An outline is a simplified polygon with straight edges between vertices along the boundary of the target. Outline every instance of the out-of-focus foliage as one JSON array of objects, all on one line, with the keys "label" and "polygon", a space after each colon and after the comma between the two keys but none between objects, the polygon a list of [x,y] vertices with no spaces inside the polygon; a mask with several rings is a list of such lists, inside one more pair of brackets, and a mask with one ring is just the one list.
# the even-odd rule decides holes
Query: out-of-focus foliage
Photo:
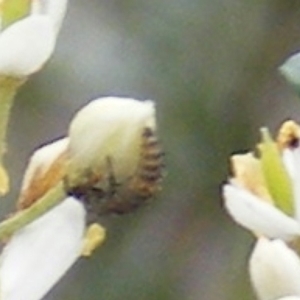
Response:
[{"label": "out-of-focus foliage", "polygon": [[129,299],[152,300],[199,300],[254,299],[246,269],[252,238],[233,223],[222,208],[219,185],[228,177],[228,156],[235,151],[246,150],[258,140],[258,128],[264,124],[273,130],[281,120],[291,117],[299,120],[300,104],[277,72],[277,68],[287,57],[300,48],[300,2],[295,0],[218,1],[202,0],[91,0],[87,1],[71,0],[67,15],[53,60],[44,71],[32,79],[23,89],[16,100],[9,133],[10,145],[7,159],[17,183],[8,199],[2,202],[3,211],[8,212],[13,207],[22,173],[30,153],[37,146],[64,134],[73,113],[87,101],[102,95],[121,95],[156,99],[161,139],[165,147],[167,168],[163,191],[150,205],[128,216],[103,218],[101,222],[108,228],[108,240],[91,258],[80,260],[49,296],[45,300],[114,300]]}]

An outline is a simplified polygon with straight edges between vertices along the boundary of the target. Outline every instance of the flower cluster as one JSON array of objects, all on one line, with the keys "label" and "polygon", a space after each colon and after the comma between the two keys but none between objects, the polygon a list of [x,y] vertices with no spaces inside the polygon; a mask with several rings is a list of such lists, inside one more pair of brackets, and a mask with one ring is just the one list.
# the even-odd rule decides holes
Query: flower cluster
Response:
[{"label": "flower cluster", "polygon": [[257,240],[249,261],[250,278],[259,299],[266,300],[300,299],[300,260],[297,254],[297,246],[300,234],[300,126],[292,120],[284,122],[279,130],[276,140],[272,139],[267,129],[261,129],[262,139],[254,152],[233,155],[231,159],[233,176],[223,187],[223,193],[225,206],[228,212],[236,222],[253,233]]}]

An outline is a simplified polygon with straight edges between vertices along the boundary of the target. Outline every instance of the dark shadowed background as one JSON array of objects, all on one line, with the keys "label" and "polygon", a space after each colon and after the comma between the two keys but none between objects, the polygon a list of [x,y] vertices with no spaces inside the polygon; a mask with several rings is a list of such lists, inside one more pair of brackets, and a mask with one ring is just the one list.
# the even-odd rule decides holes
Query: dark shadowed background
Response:
[{"label": "dark shadowed background", "polygon": [[102,218],[101,222],[108,230],[107,241],[90,259],[81,259],[77,263],[45,300],[209,300],[254,299],[247,273],[247,260],[253,240],[251,235],[234,224],[224,211],[220,195],[220,187],[228,175],[228,158],[233,152],[251,149],[257,141],[259,127],[266,126],[275,131],[281,121],[291,117],[300,120],[300,102],[277,72],[277,67],[290,55],[300,49],[300,2],[296,0],[283,1],[279,0],[151,0],[91,0],[87,1],[71,0],[55,54],[45,69],[36,75],[23,87],[16,100],[10,125],[7,161],[14,180],[13,192],[2,202],[3,215],[12,209],[29,155],[39,145],[66,134],[69,121],[77,110],[90,100],[107,95],[125,96],[156,100],[160,136],[166,152],[167,174],[162,192],[151,204],[128,216]]}]

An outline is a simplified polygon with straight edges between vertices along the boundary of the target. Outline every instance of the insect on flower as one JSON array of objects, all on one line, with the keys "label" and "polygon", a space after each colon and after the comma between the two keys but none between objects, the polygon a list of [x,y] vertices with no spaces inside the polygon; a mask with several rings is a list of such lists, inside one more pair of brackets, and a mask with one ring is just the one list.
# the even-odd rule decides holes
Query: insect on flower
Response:
[{"label": "insect on flower", "polygon": [[4,248],[2,255],[0,274],[3,299],[21,299],[40,300],[66,272],[80,256],[89,256],[105,239],[105,229],[96,222],[99,215],[116,213],[123,214],[132,211],[140,206],[159,191],[163,170],[163,154],[156,135],[155,107],[152,101],[108,97],[94,100],[77,112],[71,123],[68,136],[39,148],[32,156],[24,176],[17,207],[18,211],[29,209],[34,205],[38,205],[41,198],[55,187],[64,185],[61,202],[31,223],[14,233]]},{"label": "insect on flower", "polygon": [[136,209],[148,201],[151,197],[155,196],[160,189],[160,185],[163,174],[163,154],[155,132],[150,128],[145,128],[141,136],[140,157],[136,170],[133,175],[122,181],[119,181],[117,175],[114,171],[114,162],[113,157],[107,157],[106,170],[106,176],[97,176],[91,177],[91,180],[83,185],[70,188],[68,188],[68,194],[80,200],[84,203],[89,214],[95,216],[113,213],[120,214],[128,213]]}]

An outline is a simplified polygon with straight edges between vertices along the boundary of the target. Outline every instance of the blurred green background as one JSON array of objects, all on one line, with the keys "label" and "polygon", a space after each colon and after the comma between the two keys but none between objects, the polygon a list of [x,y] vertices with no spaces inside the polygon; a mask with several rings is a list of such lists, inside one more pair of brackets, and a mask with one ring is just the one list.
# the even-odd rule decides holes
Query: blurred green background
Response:
[{"label": "blurred green background", "polygon": [[167,172],[162,193],[149,205],[130,215],[106,217],[99,220],[108,229],[108,236],[104,245],[89,259],[81,259],[44,300],[161,300],[208,300],[255,299],[247,275],[247,261],[253,241],[251,235],[234,224],[224,211],[219,189],[229,174],[228,158],[234,152],[252,149],[258,138],[258,128],[265,125],[275,131],[281,121],[291,117],[299,121],[300,102],[277,72],[277,68],[286,58],[300,49],[300,2],[296,0],[243,0],[151,0],[92,0],[86,1],[72,0],[58,42],[57,49],[50,63],[24,86],[16,99],[9,130],[9,151],[6,158],[14,180],[12,193],[1,204],[3,215],[12,209],[29,155],[39,145],[66,134],[69,121],[77,110],[91,99],[108,95],[125,96],[156,100],[160,135],[166,154]]}]

